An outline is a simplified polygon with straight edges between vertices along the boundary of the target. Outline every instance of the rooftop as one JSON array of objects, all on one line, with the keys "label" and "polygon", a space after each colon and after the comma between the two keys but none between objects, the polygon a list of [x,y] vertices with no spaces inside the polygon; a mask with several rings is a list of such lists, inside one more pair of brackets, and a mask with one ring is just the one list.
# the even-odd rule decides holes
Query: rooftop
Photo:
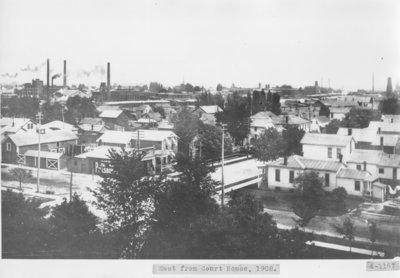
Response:
[{"label": "rooftop", "polygon": [[[76,134],[71,131],[65,130],[57,130],[55,131],[48,131],[40,135],[40,140],[41,144],[56,142],[68,141],[73,140],[77,140],[78,138]],[[13,134],[8,137],[18,146],[25,146],[38,144],[38,133],[35,131],[29,131],[29,132]]]},{"label": "rooftop", "polygon": [[349,129],[351,130],[351,136],[358,142],[372,142],[373,140],[374,135],[376,134],[373,130],[368,128],[346,128],[340,127],[337,132],[337,135],[348,135],[349,131]]},{"label": "rooftop", "polygon": [[117,118],[124,112],[121,110],[105,110],[98,116],[101,118]]},{"label": "rooftop", "polygon": [[287,163],[288,164],[284,165],[284,158],[280,158],[274,161],[267,164],[267,165],[274,166],[280,166],[284,167],[308,170],[316,170],[333,171],[335,172],[339,170],[344,164],[339,162],[331,161],[318,160],[306,158],[296,155],[294,155],[287,158]]},{"label": "rooftop", "polygon": [[132,139],[133,139],[134,133],[135,132],[118,131],[112,130],[108,130],[95,141],[97,142],[107,143],[116,144],[125,144],[123,145],[129,144]]},{"label": "rooftop", "polygon": [[206,106],[200,106],[200,109],[204,111],[205,113],[210,114],[214,114],[219,112],[223,112],[223,109],[221,108],[217,105],[210,105]]},{"label": "rooftop", "polygon": [[[40,156],[42,158],[54,159],[58,159],[62,157],[63,155],[63,153],[51,152],[40,151]],[[39,156],[39,152],[36,150],[29,150],[24,153],[25,156],[36,157],[38,157]]]},{"label": "rooftop", "polygon": [[341,169],[337,175],[337,178],[343,178],[352,179],[363,180],[372,176],[368,171],[365,171],[353,169],[344,168],[342,169]]},{"label": "rooftop", "polygon": [[67,123],[57,120],[50,122],[46,124],[42,125],[42,127],[54,130],[67,130],[74,131],[78,129],[74,126],[68,123]]},{"label": "rooftop", "polygon": [[346,146],[351,143],[352,137],[353,136],[346,136],[334,134],[326,134],[310,133],[306,133],[302,139],[300,144],[314,145],[335,146]]}]

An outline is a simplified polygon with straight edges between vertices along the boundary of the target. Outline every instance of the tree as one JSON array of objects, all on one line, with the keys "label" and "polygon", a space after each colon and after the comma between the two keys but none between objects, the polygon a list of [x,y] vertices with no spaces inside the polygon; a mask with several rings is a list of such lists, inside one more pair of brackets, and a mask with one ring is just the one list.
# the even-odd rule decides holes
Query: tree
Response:
[{"label": "tree", "polygon": [[181,174],[177,180],[166,180],[161,187],[155,196],[154,209],[149,235],[141,252],[141,257],[154,259],[159,258],[191,258],[192,246],[192,240],[190,233],[196,220],[201,217],[207,217],[217,212],[218,206],[212,197],[214,190],[218,183],[212,180],[209,174],[214,169],[197,157],[193,159],[180,153],[176,159],[183,161],[177,164],[176,168]]},{"label": "tree", "polygon": [[[200,123],[199,128],[199,136],[197,144],[201,144],[201,149],[202,159],[207,160],[213,160],[221,157],[222,139],[222,130],[216,126]],[[232,142],[229,136],[224,136],[224,149],[226,155],[232,152]]]},{"label": "tree", "polygon": [[280,157],[284,154],[286,145],[283,141],[280,133],[274,128],[269,128],[258,138],[254,140],[252,150],[253,156],[262,161],[269,161],[274,160]]},{"label": "tree", "polygon": [[153,109],[154,112],[156,112],[160,113],[161,117],[165,119],[166,117],[164,108],[161,106],[155,106]]},{"label": "tree", "polygon": [[399,115],[400,113],[400,103],[398,103],[398,99],[397,97],[393,97],[391,98],[387,98],[381,101],[380,106],[380,110],[382,114],[390,114]]},{"label": "tree", "polygon": [[350,251],[351,253],[352,243],[354,239],[355,229],[355,228],[353,223],[349,217],[346,217],[345,221],[343,222],[342,226],[335,226],[335,228],[336,232],[343,236],[343,237],[349,241],[350,247]]},{"label": "tree", "polygon": [[326,133],[329,134],[336,134],[341,125],[341,121],[337,120],[338,119],[334,119],[326,125]]},{"label": "tree", "polygon": [[[112,250],[113,249],[100,248],[104,243],[104,239],[97,229],[98,218],[91,213],[86,203],[75,193],[71,201],[67,202],[66,198],[62,203],[53,208],[49,221],[52,231],[52,247],[53,257],[62,258],[85,258],[108,257]],[[99,254],[101,250],[101,255]]]},{"label": "tree", "polygon": [[22,184],[22,182],[26,181],[27,179],[32,178],[32,171],[20,168],[14,168],[10,170],[10,173],[15,177],[16,177],[19,182],[19,187],[21,191],[23,191]]},{"label": "tree", "polygon": [[327,106],[322,103],[321,102],[321,106],[319,112],[319,116],[325,116],[329,118],[330,116],[330,110]]},{"label": "tree", "polygon": [[275,115],[279,115],[281,114],[281,110],[280,97],[278,93],[274,93],[272,96],[272,105],[271,110]]},{"label": "tree", "polygon": [[154,196],[159,187],[158,184],[163,177],[156,178],[147,176],[145,166],[141,160],[144,154],[140,152],[128,152],[125,150],[118,152],[112,149],[109,154],[110,159],[109,166],[112,170],[110,173],[103,173],[99,175],[104,179],[99,183],[100,187],[92,191],[97,200],[96,203],[97,207],[105,212],[107,217],[108,230],[119,233],[121,253],[121,257],[131,258],[135,258],[142,247],[152,208]]},{"label": "tree", "polygon": [[48,212],[47,210],[39,208],[41,203],[38,199],[25,199],[21,193],[17,194],[9,190],[6,191],[2,191],[1,197],[2,211],[2,258],[45,258],[49,256],[48,240],[50,233],[50,228],[44,217]]},{"label": "tree", "polygon": [[95,117],[98,115],[95,104],[93,103],[92,99],[78,96],[73,97],[69,98],[68,99],[66,103],[65,121],[70,124],[75,125],[76,123],[77,118],[79,120],[77,121],[86,117]]},{"label": "tree", "polygon": [[371,256],[373,256],[373,253],[374,245],[376,241],[379,234],[378,227],[377,229],[377,224],[375,222],[371,222],[370,224],[369,222],[370,239],[371,245]]},{"label": "tree", "polygon": [[1,115],[5,116],[14,117],[23,117],[27,118],[34,119],[37,114],[39,110],[39,103],[40,103],[38,98],[24,97],[19,98],[9,98],[1,100]]},{"label": "tree", "polygon": [[[253,91],[252,104],[252,113],[255,114],[261,111],[266,111],[267,107],[267,102],[266,95],[264,90],[259,91],[255,90],[257,91]],[[271,104],[271,108],[272,110],[273,102],[273,98]]]},{"label": "tree", "polygon": [[226,105],[223,112],[216,114],[216,118],[219,123],[227,124],[227,129],[229,133],[234,141],[236,145],[242,145],[244,140],[247,136],[249,132],[249,127],[248,122],[250,114],[250,103],[248,103],[247,99],[241,97],[237,92],[232,95],[228,96]]},{"label": "tree", "polygon": [[176,114],[172,120],[174,122],[175,126],[176,133],[180,140],[178,145],[179,151],[185,155],[189,155],[189,147],[195,137],[198,133],[199,122],[200,122],[196,115],[195,115],[188,110],[184,109]]},{"label": "tree", "polygon": [[345,201],[348,195],[346,189],[342,187],[337,187],[339,188],[335,188],[332,192],[332,195],[336,205],[338,205],[336,206],[342,210],[345,210],[346,208],[346,203]]},{"label": "tree", "polygon": [[304,228],[309,222],[312,218],[316,216],[322,207],[323,201],[325,194],[323,190],[323,179],[319,177],[318,172],[303,172],[294,180],[296,189],[295,194],[293,198],[293,212],[301,219],[296,221],[299,226]]},{"label": "tree", "polygon": [[218,84],[216,88],[216,89],[218,92],[222,91],[223,87],[221,84]]},{"label": "tree", "polygon": [[376,110],[362,109],[352,108],[349,113],[348,112],[342,122],[341,126],[348,128],[364,128],[368,127],[370,121],[380,121],[381,119],[381,114],[380,112]]},{"label": "tree", "polygon": [[289,156],[293,154],[302,155],[302,144],[300,143],[305,133],[305,131],[301,129],[300,129],[296,126],[291,126],[289,125],[282,133],[282,139],[284,143],[285,147],[284,155]]},{"label": "tree", "polygon": [[150,82],[149,87],[149,91],[153,92],[154,93],[158,93],[162,92],[164,88],[162,84],[160,83],[154,82]]},{"label": "tree", "polygon": [[57,103],[52,104],[48,103],[44,103],[42,106],[43,118],[43,122],[41,123],[46,123],[51,122],[56,120],[61,121],[63,120],[62,112],[64,108],[63,107],[61,104]]}]

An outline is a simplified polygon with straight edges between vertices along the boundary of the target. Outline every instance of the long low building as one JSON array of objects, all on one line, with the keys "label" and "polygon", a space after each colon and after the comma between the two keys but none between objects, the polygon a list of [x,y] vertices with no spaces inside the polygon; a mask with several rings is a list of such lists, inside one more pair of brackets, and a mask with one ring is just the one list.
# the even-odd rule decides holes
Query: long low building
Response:
[{"label": "long low building", "polygon": [[[92,174],[111,173],[112,169],[111,163],[110,152],[114,151],[118,153],[122,153],[122,148],[118,147],[106,146],[101,146],[89,151],[76,156],[71,159],[68,165],[68,170],[74,172],[79,173]],[[145,152],[145,154],[142,159],[142,161],[148,172],[149,173],[153,173],[156,168],[156,156],[154,148],[147,148],[139,150]],[[124,149],[129,152],[137,150],[134,149]]]}]

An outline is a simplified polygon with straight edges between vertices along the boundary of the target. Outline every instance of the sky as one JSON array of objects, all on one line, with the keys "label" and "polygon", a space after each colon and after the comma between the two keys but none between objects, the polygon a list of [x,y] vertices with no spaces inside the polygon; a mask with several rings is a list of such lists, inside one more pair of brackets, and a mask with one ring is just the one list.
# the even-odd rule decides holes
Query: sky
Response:
[{"label": "sky", "polygon": [[[256,87],[259,83],[273,86],[287,84],[297,87],[312,86],[316,80],[323,85],[348,90],[371,89],[373,72],[375,77],[375,89],[386,89],[387,77],[392,77],[394,85],[400,78],[400,0],[248,0],[159,0],[127,1],[117,0],[82,0],[78,1],[62,0],[0,0],[0,83],[14,82],[21,83],[29,82],[34,78],[46,79],[45,61],[49,57],[52,75],[62,72],[63,60],[67,60],[68,83],[95,85],[106,81],[106,63],[111,62],[111,82],[124,85],[145,84],[154,81],[170,86],[186,82],[207,87],[214,87],[219,83],[228,86]],[[62,84],[62,78],[55,79],[55,84]]]}]

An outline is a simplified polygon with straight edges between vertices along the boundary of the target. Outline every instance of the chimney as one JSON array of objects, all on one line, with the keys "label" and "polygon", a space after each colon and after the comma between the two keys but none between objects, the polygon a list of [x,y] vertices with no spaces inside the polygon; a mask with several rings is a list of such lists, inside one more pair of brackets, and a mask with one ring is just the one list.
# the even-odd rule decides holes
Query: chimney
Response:
[{"label": "chimney", "polygon": [[91,124],[91,128],[92,132],[94,130],[94,126],[95,125]]},{"label": "chimney", "polygon": [[384,139],[381,135],[380,140],[380,146],[383,147]]},{"label": "chimney", "polygon": [[287,156],[284,156],[284,165],[287,165]]},{"label": "chimney", "polygon": [[381,127],[379,127],[378,130],[378,134],[382,133],[381,132]]},{"label": "chimney", "polygon": [[63,77],[63,87],[66,87],[67,85],[67,78],[66,74],[67,76],[66,69],[66,60],[64,60],[64,64]]},{"label": "chimney", "polygon": [[286,119],[286,124],[288,124],[289,120],[289,116],[287,114]]},{"label": "chimney", "polygon": [[339,162],[342,163],[343,155],[341,154],[339,154]]},{"label": "chimney", "polygon": [[363,170],[366,171],[367,171],[367,163],[365,160],[363,163]]},{"label": "chimney", "polygon": [[49,97],[50,91],[49,93],[50,79],[50,62],[48,58],[47,61],[47,87],[46,98],[48,103],[49,101]]},{"label": "chimney", "polygon": [[352,129],[350,128],[348,128],[348,134],[349,136],[352,135]]}]

